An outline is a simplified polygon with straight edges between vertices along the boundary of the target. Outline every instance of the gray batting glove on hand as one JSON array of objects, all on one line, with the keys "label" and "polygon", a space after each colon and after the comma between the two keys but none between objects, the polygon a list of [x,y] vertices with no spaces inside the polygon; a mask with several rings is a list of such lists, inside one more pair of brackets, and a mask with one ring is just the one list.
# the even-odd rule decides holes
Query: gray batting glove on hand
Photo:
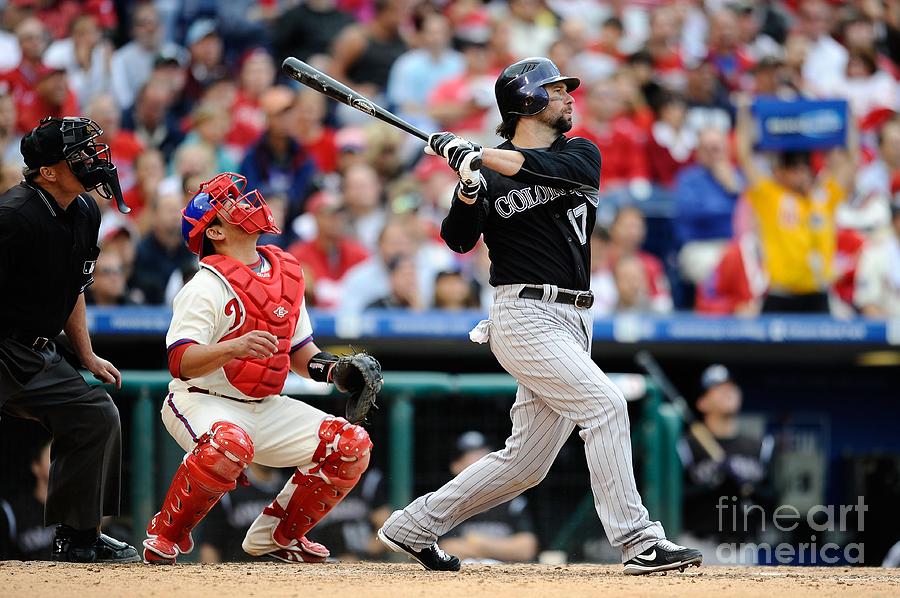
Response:
[{"label": "gray batting glove on hand", "polygon": [[448,155],[449,150],[455,147],[463,146],[469,149],[473,149],[472,144],[466,140],[455,135],[449,132],[432,133],[429,137],[428,144],[425,150],[426,154],[439,156],[446,159]]}]

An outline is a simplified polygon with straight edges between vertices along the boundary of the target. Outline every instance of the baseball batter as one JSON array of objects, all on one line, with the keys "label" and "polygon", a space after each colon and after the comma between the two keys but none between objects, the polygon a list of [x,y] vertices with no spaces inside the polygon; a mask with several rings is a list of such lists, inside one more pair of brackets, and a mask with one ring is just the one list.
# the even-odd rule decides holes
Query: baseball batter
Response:
[{"label": "baseball batter", "polygon": [[489,340],[498,362],[519,381],[516,400],[511,410],[512,432],[503,449],[486,455],[438,490],[418,498],[401,511],[394,512],[377,535],[390,549],[408,554],[430,570],[459,570],[460,560],[441,551],[435,540],[466,519],[513,498],[541,481],[576,425],[584,442],[596,510],[612,545],[621,549],[626,574],[641,574],[701,564],[701,552],[666,541],[662,525],[650,519],[640,499],[633,473],[627,405],[621,392],[591,359],[590,235],[596,219],[601,156],[592,141],[562,135],[572,128],[572,92],[579,84],[579,79],[561,76],[557,67],[546,58],[529,58],[508,66],[496,81],[495,92],[503,121],[496,132],[507,141],[494,149],[483,149],[449,133],[433,134],[425,151],[446,158],[461,180],[440,234],[450,248],[460,253],[471,250],[482,235],[489,250],[495,298],[489,317],[470,334],[477,343]]},{"label": "baseball batter", "polygon": [[175,476],[161,509],[149,522],[143,555],[145,562],[170,564],[193,549],[191,531],[226,491],[234,489],[251,461],[271,467],[297,467],[296,472],[269,506],[253,522],[243,542],[243,549],[252,556],[266,555],[288,562],[321,562],[330,554],[324,546],[306,539],[307,532],[353,488],[368,465],[372,444],[364,428],[279,394],[290,370],[319,381],[333,381],[339,388],[356,392],[365,381],[348,360],[319,350],[313,341],[311,325],[303,302],[304,280],[297,260],[274,246],[256,246],[260,233],[279,233],[269,209],[259,192],[244,193],[246,178],[226,172],[205,183],[183,211],[183,233],[188,247],[202,258],[200,271],[177,295],[167,339],[169,368],[174,378],[162,406],[162,418],[168,431],[187,453]]}]

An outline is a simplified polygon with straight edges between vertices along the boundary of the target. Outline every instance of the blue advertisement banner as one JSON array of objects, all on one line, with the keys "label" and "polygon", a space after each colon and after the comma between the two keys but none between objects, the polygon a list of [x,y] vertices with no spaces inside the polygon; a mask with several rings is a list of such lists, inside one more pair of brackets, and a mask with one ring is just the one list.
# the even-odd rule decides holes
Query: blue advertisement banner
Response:
[{"label": "blue advertisement banner", "polygon": [[788,101],[762,98],[756,100],[752,106],[752,110],[758,130],[756,147],[760,150],[793,151],[803,151],[829,148],[846,145],[848,106],[846,100],[806,100]]},{"label": "blue advertisement banner", "polygon": [[[636,343],[641,342],[676,343],[791,343],[900,345],[900,319],[885,321],[863,319],[839,320],[827,316],[809,315],[765,315],[754,319],[725,317],[706,317],[688,313],[678,313],[667,316],[648,316],[624,314],[594,319],[593,339],[597,342]],[[412,312],[400,310],[369,310],[362,314],[350,315],[310,309],[309,314],[317,337],[349,340],[370,338],[391,339],[436,339],[469,342],[469,331],[488,314],[477,311],[445,312],[436,311]],[[167,331],[172,313],[169,309],[140,306],[110,308],[90,306],[87,312],[87,322],[92,334],[99,335],[162,337]]]}]

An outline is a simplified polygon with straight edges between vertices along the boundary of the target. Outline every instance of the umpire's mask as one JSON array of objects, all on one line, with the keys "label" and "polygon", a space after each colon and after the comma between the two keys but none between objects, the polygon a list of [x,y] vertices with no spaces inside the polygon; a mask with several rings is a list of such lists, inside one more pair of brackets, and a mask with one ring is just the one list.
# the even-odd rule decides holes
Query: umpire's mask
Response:
[{"label": "umpire's mask", "polygon": [[25,176],[29,177],[37,173],[41,166],[48,166],[65,160],[73,174],[87,191],[96,190],[100,196],[108,200],[114,199],[120,212],[127,213],[131,211],[124,201],[121,190],[116,167],[111,161],[110,150],[108,144],[93,141],[104,133],[95,121],[84,117],[48,117],[41,120],[39,125],[23,138],[21,144],[21,152],[26,163]]}]

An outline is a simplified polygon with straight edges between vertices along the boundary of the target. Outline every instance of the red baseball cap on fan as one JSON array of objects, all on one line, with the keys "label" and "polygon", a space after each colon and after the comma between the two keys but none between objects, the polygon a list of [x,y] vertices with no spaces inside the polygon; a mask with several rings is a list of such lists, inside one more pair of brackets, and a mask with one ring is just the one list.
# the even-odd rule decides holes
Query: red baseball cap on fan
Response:
[{"label": "red baseball cap on fan", "polygon": [[41,64],[36,71],[36,81],[39,82],[43,81],[46,78],[55,74],[65,74],[65,69],[57,66],[53,66],[45,64]]},{"label": "red baseball cap on fan", "polygon": [[306,213],[316,214],[322,211],[336,212],[344,207],[340,199],[332,193],[327,191],[319,191],[311,196],[306,203]]}]

